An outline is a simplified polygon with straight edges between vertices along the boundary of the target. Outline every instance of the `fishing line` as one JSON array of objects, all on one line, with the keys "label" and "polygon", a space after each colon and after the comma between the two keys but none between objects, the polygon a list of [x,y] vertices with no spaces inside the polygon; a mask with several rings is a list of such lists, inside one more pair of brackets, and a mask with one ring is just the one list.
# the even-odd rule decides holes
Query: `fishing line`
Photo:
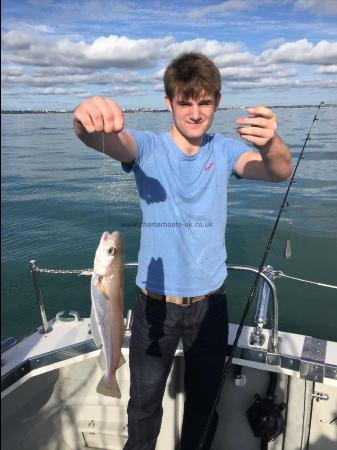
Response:
[{"label": "fishing line", "polygon": [[105,229],[107,229],[107,199],[106,178],[106,166],[105,147],[105,133],[103,129],[102,134],[102,144],[103,164],[103,186],[104,206],[104,217]]},{"label": "fishing line", "polygon": [[[287,225],[286,236],[283,248],[283,256],[286,260],[291,258],[292,254],[292,241],[291,241],[293,234],[294,218],[290,218],[296,213],[296,208],[298,203],[299,197],[299,195],[295,195],[294,199],[294,203],[291,199],[290,201],[291,203],[291,207],[293,210],[293,214],[288,214],[288,219],[286,219]],[[289,206],[289,201],[287,201],[285,211],[284,210],[285,215],[287,215]],[[304,159],[303,156],[302,159]],[[295,180],[294,183],[296,183]]]},{"label": "fishing line", "polygon": [[311,130],[314,124],[318,119],[317,117],[320,109],[324,102],[321,102],[317,107],[316,112],[297,160],[293,173],[291,177],[276,219],[259,267],[259,270],[256,276],[243,313],[229,356],[225,364],[222,375],[222,379],[206,425],[198,447],[199,450],[203,449],[204,444],[211,422],[213,418],[222,389],[228,375],[231,364],[238,345],[238,342],[251,305],[256,291],[260,276],[263,271],[279,222],[282,214],[287,204],[287,199],[291,188],[294,183],[294,179],[300,162],[303,158],[303,153],[307,144],[310,139]]}]

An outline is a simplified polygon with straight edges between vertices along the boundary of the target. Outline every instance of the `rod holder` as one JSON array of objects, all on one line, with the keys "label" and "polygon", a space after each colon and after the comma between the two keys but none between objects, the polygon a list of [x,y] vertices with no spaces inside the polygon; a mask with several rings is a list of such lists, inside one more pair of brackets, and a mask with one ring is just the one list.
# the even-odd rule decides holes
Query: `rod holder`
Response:
[{"label": "rod holder", "polygon": [[[234,265],[228,264],[227,266],[228,270],[234,270],[245,271],[254,273],[258,274],[267,283],[270,288],[270,291],[272,295],[272,323],[271,344],[271,348],[273,353],[277,353],[278,345],[278,300],[276,287],[272,279],[269,278],[265,273],[261,272],[256,268],[250,266],[246,266]],[[262,333],[262,329],[260,327],[260,333]]]},{"label": "rod holder", "polygon": [[131,329],[133,318],[133,312],[130,308],[130,310],[128,310],[126,319],[125,320],[125,335],[127,336],[131,335]]}]

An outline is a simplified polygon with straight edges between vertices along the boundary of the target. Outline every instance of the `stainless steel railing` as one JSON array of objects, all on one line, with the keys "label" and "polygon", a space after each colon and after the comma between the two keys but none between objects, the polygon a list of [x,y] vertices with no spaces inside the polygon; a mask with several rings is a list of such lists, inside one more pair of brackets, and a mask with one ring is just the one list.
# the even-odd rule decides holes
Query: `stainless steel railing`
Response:
[{"label": "stainless steel railing", "polygon": [[[258,274],[261,278],[260,282],[257,307],[255,317],[255,326],[250,341],[251,345],[255,346],[259,346],[263,345],[263,337],[262,330],[267,321],[267,315],[270,292],[272,295],[272,329],[271,342],[272,352],[277,352],[278,336],[278,302],[276,286],[273,281],[273,270],[271,266],[265,267],[262,273],[257,268],[250,266],[228,264],[227,267],[228,270],[248,272]],[[43,269],[37,268],[35,259],[30,262],[37,304],[42,323],[42,327],[41,334],[49,333],[52,329],[48,326],[48,322],[43,300],[39,279],[39,272],[58,274],[63,273],[75,273],[79,274],[83,270],[63,270]],[[138,262],[128,262],[124,264],[124,268],[134,268],[138,267]],[[131,315],[127,320],[131,321]]]},{"label": "stainless steel railing", "polygon": [[[273,308],[272,311],[272,329],[271,344],[273,353],[277,351],[278,337],[278,300],[276,287],[272,279],[272,274],[273,270],[272,266],[267,266],[261,274],[258,269],[254,267],[241,265],[228,264],[226,269],[236,271],[243,271],[258,274],[261,278],[262,283],[260,283],[258,305],[255,317],[255,328],[250,341],[252,345],[259,346],[263,344],[262,339],[262,330],[267,321],[267,315],[269,300],[269,294],[272,293]],[[138,267],[138,262],[130,262],[123,265],[127,268],[131,268]]]}]

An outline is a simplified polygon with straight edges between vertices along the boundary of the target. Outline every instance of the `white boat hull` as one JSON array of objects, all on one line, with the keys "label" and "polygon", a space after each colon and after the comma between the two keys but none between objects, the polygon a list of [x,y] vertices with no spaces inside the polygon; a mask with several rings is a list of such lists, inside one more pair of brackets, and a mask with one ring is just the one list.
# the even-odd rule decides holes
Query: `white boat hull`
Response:
[{"label": "white boat hull", "polygon": [[[1,354],[4,361],[2,368],[2,449],[7,450],[60,450],[92,448],[121,450],[127,439],[127,406],[129,394],[128,337],[124,340],[123,353],[127,362],[117,372],[117,380],[122,393],[121,400],[96,394],[96,387],[101,377],[101,370],[96,362],[99,351],[93,344],[88,319],[69,321],[54,320],[49,323],[53,331],[45,336],[37,331]],[[326,344],[324,367],[321,379],[309,380],[316,376],[314,367],[305,360],[303,348],[308,339],[303,336],[279,332],[281,339],[277,365],[275,358],[268,353],[268,332],[265,346],[258,349],[249,346],[250,327],[245,327],[239,342],[238,356],[234,358],[231,373],[224,386],[218,406],[219,423],[211,450],[260,450],[260,438],[255,437],[247,419],[246,412],[254,402],[257,393],[262,399],[266,393],[271,371],[278,374],[275,395],[275,404],[287,403],[287,409],[282,413],[285,418],[285,432],[269,443],[268,450],[335,450],[337,442],[337,370],[335,375],[337,355],[337,344],[332,342]],[[157,450],[173,450],[178,448],[184,401],[183,383],[184,361],[182,351],[178,349],[173,367],[169,377],[163,401],[164,413],[161,431],[158,439]],[[241,379],[235,384],[234,372],[238,367],[242,368]],[[236,325],[230,325],[230,342],[234,339]],[[320,395],[326,398],[316,402],[315,398]]]}]

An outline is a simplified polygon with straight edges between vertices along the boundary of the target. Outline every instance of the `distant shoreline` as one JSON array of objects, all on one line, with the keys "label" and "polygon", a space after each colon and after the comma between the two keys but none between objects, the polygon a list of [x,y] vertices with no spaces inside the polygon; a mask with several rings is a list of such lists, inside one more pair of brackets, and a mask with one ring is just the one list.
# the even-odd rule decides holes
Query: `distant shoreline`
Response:
[{"label": "distant shoreline", "polygon": [[[70,114],[74,111],[62,110],[1,110],[1,114]],[[168,112],[167,109],[156,108],[146,107],[140,108],[129,108],[123,109],[123,112],[128,113],[151,112],[155,113],[162,112]],[[318,106],[316,103],[311,105],[273,105],[269,107],[272,109],[279,109],[310,108],[314,108]],[[218,111],[225,110],[243,110],[249,108],[246,106],[240,106],[236,107],[224,107],[218,108]],[[337,104],[332,104],[324,103],[321,107],[337,107]]]}]

